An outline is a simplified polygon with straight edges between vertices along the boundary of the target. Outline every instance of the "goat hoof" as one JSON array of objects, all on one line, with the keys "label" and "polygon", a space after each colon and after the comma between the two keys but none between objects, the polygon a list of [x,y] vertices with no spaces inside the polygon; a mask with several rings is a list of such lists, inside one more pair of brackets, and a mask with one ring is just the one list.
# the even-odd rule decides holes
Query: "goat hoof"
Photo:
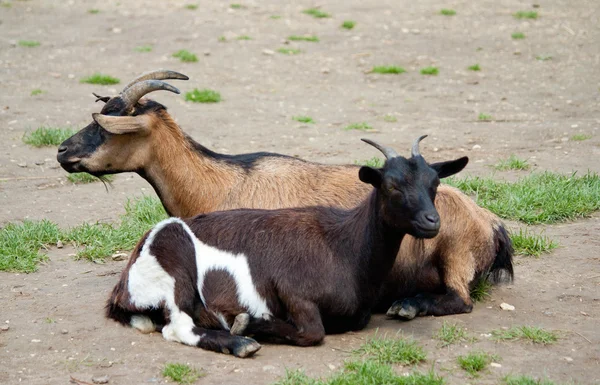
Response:
[{"label": "goat hoof", "polygon": [[233,335],[242,335],[244,332],[249,323],[250,319],[250,318],[249,314],[245,313],[241,313],[236,316],[233,324],[230,330],[230,334]]},{"label": "goat hoof", "polygon": [[410,320],[414,319],[417,315],[419,310],[415,307],[410,305],[404,304],[397,314],[400,317],[404,319]]},{"label": "goat hoof", "polygon": [[257,351],[261,349],[261,345],[253,339],[245,337],[240,337],[239,341],[236,345],[233,350],[233,354],[235,357],[244,358],[250,357],[256,353]]},{"label": "goat hoof", "polygon": [[392,304],[392,306],[387,310],[386,315],[386,316],[390,317],[394,317],[398,315],[403,306],[402,307],[403,302],[401,301],[397,301]]}]

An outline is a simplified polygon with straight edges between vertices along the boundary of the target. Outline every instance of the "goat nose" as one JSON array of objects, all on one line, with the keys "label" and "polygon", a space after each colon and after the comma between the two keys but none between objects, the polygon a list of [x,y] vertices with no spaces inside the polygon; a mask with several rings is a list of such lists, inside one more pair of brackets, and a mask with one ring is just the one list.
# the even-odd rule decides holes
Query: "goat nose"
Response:
[{"label": "goat nose", "polygon": [[436,223],[439,221],[439,215],[435,214],[426,214],[425,217],[426,220],[430,222],[435,224]]},{"label": "goat nose", "polygon": [[66,151],[67,150],[67,146],[63,145],[62,145],[58,147],[58,153],[62,153]]}]

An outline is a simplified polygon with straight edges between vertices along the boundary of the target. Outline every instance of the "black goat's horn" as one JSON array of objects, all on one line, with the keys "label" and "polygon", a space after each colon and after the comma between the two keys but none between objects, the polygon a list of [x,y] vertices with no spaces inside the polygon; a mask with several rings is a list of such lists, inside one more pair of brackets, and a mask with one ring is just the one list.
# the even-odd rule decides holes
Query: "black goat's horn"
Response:
[{"label": "black goat's horn", "polygon": [[413,157],[421,156],[419,148],[419,145],[420,141],[427,137],[429,135],[422,135],[414,141],[412,146],[411,155]]},{"label": "black goat's horn", "polygon": [[164,90],[173,92],[179,94],[180,92],[177,88],[159,80],[144,80],[133,85],[129,87],[125,90],[120,95],[122,99],[125,103],[128,109],[132,107],[145,95],[151,92],[159,90]]},{"label": "black goat's horn", "polygon": [[142,81],[147,80],[162,80],[171,79],[188,80],[189,77],[176,71],[166,70],[160,69],[162,70],[157,70],[151,71],[144,73],[137,77],[124,87],[122,94],[129,88],[135,84]]},{"label": "black goat's horn", "polygon": [[398,156],[397,152],[393,149],[389,147],[383,146],[373,141],[368,139],[362,138],[361,140],[364,142],[373,146],[379,150],[385,155],[386,159],[390,159]]}]

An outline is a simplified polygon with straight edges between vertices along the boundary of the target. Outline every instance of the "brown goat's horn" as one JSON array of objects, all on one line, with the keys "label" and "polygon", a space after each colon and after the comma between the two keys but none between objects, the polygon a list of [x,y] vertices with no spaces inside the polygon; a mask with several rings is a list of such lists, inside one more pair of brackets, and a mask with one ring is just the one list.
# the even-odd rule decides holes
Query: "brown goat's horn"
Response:
[{"label": "brown goat's horn", "polygon": [[427,137],[429,135],[423,135],[417,139],[413,142],[411,153],[411,156],[414,157],[421,156],[419,148],[419,145],[420,141]]},{"label": "brown goat's horn", "polygon": [[383,146],[375,142],[368,139],[362,138],[361,140],[368,144],[372,145],[373,146],[379,150],[385,155],[386,159],[390,159],[398,156],[397,152],[393,149],[389,147]]},{"label": "brown goat's horn", "polygon": [[147,72],[139,76],[133,80],[125,86],[122,92],[123,93],[130,87],[139,82],[146,80],[162,80],[171,79],[188,80],[189,77],[181,73],[169,70],[164,70],[156,70]]},{"label": "brown goat's horn", "polygon": [[173,92],[179,94],[180,92],[177,88],[159,80],[146,80],[137,83],[124,90],[120,95],[123,100],[128,108],[134,106],[138,102],[140,98],[149,93],[155,91],[160,90],[164,90]]}]

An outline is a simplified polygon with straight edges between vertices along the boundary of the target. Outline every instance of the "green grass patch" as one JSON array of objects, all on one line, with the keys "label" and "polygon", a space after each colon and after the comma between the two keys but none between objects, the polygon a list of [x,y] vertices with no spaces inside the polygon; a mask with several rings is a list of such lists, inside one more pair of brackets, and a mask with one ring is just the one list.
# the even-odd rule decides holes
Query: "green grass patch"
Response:
[{"label": "green grass patch", "polygon": [[289,55],[295,55],[301,53],[302,51],[298,49],[288,48],[280,48],[276,51],[282,54]]},{"label": "green grass patch", "polygon": [[452,323],[448,321],[444,321],[440,329],[435,334],[434,338],[440,341],[441,348],[443,347],[458,343],[464,341],[470,341],[471,339],[467,334],[467,332],[465,328],[455,323]]},{"label": "green grass patch", "polygon": [[176,58],[180,59],[181,62],[197,62],[198,60],[197,56],[195,54],[183,49],[182,49],[173,54],[172,56]]},{"label": "green grass patch", "polygon": [[547,379],[535,379],[531,377],[522,375],[514,376],[515,375],[510,375],[502,379],[506,385],[555,385],[554,382]]},{"label": "green grass patch", "polygon": [[306,116],[293,116],[292,119],[299,122],[303,123],[314,124],[315,122],[312,117]]},{"label": "green grass patch", "polygon": [[89,9],[88,12],[90,14],[96,14],[100,13],[100,10],[98,9]]},{"label": "green grass patch", "polygon": [[401,74],[407,71],[403,67],[395,66],[375,66],[371,71],[372,73],[385,74]]},{"label": "green grass patch", "polygon": [[199,89],[193,89],[195,90],[185,93],[185,100],[188,101],[198,103],[217,103],[221,101],[221,96],[219,92],[213,90],[207,89],[197,90]]},{"label": "green grass patch", "polygon": [[513,232],[510,236],[516,253],[521,255],[539,257],[544,253],[548,253],[558,247],[558,243],[546,236],[534,233],[526,229],[519,229],[519,233]]},{"label": "green grass patch", "polygon": [[299,41],[314,42],[318,42],[320,41],[318,37],[313,35],[305,35],[301,36],[297,35],[290,35],[292,36],[288,36],[288,40],[293,41]]},{"label": "green grass patch", "polygon": [[473,302],[481,302],[488,298],[491,294],[491,292],[493,285],[486,277],[483,277],[478,279],[470,290],[470,296]]},{"label": "green grass patch", "polygon": [[494,166],[495,169],[500,171],[515,170],[529,170],[530,166],[527,160],[520,159],[513,154],[512,153],[508,159],[502,160],[495,165]]},{"label": "green grass patch", "polygon": [[444,181],[449,184],[453,185],[469,195],[473,195],[477,203],[505,219],[517,220],[529,224],[548,224],[587,217],[593,212],[600,209],[600,177],[594,173],[588,173],[578,177],[576,173],[569,175],[564,175],[548,172],[543,173],[533,173],[513,183],[502,181],[496,181],[490,178],[468,177],[463,179],[449,178]]},{"label": "green grass patch", "polygon": [[490,121],[494,118],[491,115],[483,113],[480,113],[478,116],[478,120],[481,121]]},{"label": "green grass patch", "polygon": [[303,13],[311,16],[315,18],[327,18],[331,17],[331,15],[325,12],[324,12],[317,8],[310,8],[303,11],[301,12]]},{"label": "green grass patch", "polygon": [[456,15],[456,11],[452,9],[441,9],[440,14],[447,16],[452,16]]},{"label": "green grass patch", "polygon": [[393,115],[389,114],[385,114],[387,115],[384,115],[383,119],[385,122],[394,123],[398,121],[397,117]]},{"label": "green grass patch", "polygon": [[46,220],[38,221],[32,221],[26,220],[19,224],[11,223],[0,229],[0,271],[21,272],[29,273],[36,271],[39,263],[47,259],[45,255],[40,253],[40,249],[56,243],[61,237],[61,231],[56,224]]},{"label": "green grass patch", "polygon": [[0,2],[0,6],[6,8],[10,8],[12,7],[12,3],[8,2]]},{"label": "green grass patch", "polygon": [[592,138],[592,135],[586,134],[574,134],[576,135],[572,135],[570,138],[571,141],[582,141],[587,140]]},{"label": "green grass patch", "polygon": [[113,175],[106,175],[99,178],[84,172],[79,173],[72,173],[67,175],[67,179],[74,184],[85,184],[103,181],[107,182],[111,182],[115,179]]},{"label": "green grass patch", "polygon": [[253,40],[253,38],[247,35],[241,35],[236,38],[238,40]]},{"label": "green grass patch", "polygon": [[77,132],[72,129],[68,128],[46,127],[42,126],[31,132],[24,135],[23,140],[24,143],[36,147],[53,146],[57,146]]},{"label": "green grass patch", "polygon": [[525,34],[521,32],[515,32],[511,34],[511,37],[516,40],[525,39]]},{"label": "green grass patch", "polygon": [[375,361],[382,364],[392,364],[413,365],[426,360],[426,354],[422,347],[417,342],[413,340],[402,338],[388,339],[375,336],[372,338],[368,339],[366,343],[358,349],[353,352],[363,358]]},{"label": "green grass patch", "polygon": [[120,83],[120,79],[107,75],[106,75],[99,73],[94,73],[93,75],[86,77],[80,79],[80,83],[83,83],[99,85],[113,85],[118,84]]},{"label": "green grass patch", "polygon": [[472,65],[466,68],[469,70],[474,71],[480,71],[481,69],[480,65],[479,64],[476,64]]},{"label": "green grass patch", "polygon": [[436,67],[430,66],[431,67],[426,67],[421,69],[420,72],[423,75],[434,75],[432,76],[438,75],[439,71],[440,70]]},{"label": "green grass patch", "polygon": [[542,328],[531,326],[516,326],[509,329],[495,330],[491,331],[492,339],[499,341],[508,341],[527,340],[534,343],[548,345],[558,341],[558,334],[553,331],[549,331]]},{"label": "green grass patch", "polygon": [[143,46],[139,46],[134,49],[137,52],[145,53],[150,52],[153,50],[153,46],[151,45],[141,45]]},{"label": "green grass patch", "polygon": [[30,94],[32,96],[36,96],[41,94],[45,92],[43,90],[38,88],[39,89],[33,89]]},{"label": "green grass patch", "polygon": [[517,19],[537,19],[538,17],[538,13],[534,11],[519,11],[513,14],[513,16]]},{"label": "green grass patch", "polygon": [[31,40],[19,40],[18,43],[19,46],[31,48],[40,46],[41,43],[39,41]]},{"label": "green grass patch", "polygon": [[467,372],[470,376],[474,377],[478,377],[479,373],[480,372],[487,368],[488,365],[496,359],[496,357],[485,352],[472,352],[468,354],[463,356],[462,355],[457,357],[457,361],[460,367]]},{"label": "green grass patch", "polygon": [[365,131],[372,130],[373,128],[371,125],[365,122],[360,122],[362,123],[354,123],[350,124],[343,129],[348,130],[356,130]]},{"label": "green grass patch", "polygon": [[383,159],[377,157],[373,157],[373,158],[365,160],[359,161],[354,161],[354,164],[359,165],[363,165],[375,168],[382,168],[385,162]]},{"label": "green grass patch", "polygon": [[271,15],[269,18],[273,20],[278,20],[282,18],[282,16],[280,15]]},{"label": "green grass patch", "polygon": [[538,55],[537,57],[536,55],[536,60],[541,61],[548,61],[553,59],[554,58],[550,55]]},{"label": "green grass patch", "polygon": [[356,22],[351,20],[346,20],[342,23],[341,27],[348,30],[352,30],[356,25]]},{"label": "green grass patch", "polygon": [[198,9],[198,5],[196,4],[189,4],[185,5],[185,8],[189,10],[194,10]]},{"label": "green grass patch", "polygon": [[242,9],[247,8],[243,5],[238,3],[232,3],[234,4],[230,4],[230,8],[233,9]]},{"label": "green grass patch", "polygon": [[204,376],[204,373],[193,368],[185,364],[173,363],[166,363],[163,369],[162,375],[167,378],[180,384],[191,384],[197,381],[200,377]]}]

